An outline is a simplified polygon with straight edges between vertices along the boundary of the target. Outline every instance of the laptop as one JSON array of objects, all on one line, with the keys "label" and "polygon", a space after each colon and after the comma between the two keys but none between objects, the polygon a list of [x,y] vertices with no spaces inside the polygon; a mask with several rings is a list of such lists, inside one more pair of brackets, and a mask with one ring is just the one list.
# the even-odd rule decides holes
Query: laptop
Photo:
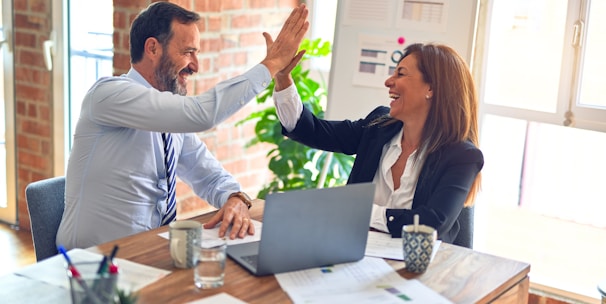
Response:
[{"label": "laptop", "polygon": [[342,263],[358,261],[364,257],[368,234],[370,218],[375,189],[375,185],[371,183],[360,183],[337,187],[317,189],[297,190],[280,193],[273,193],[266,196],[260,241],[236,244],[227,246],[227,255],[256,276],[260,276]]}]

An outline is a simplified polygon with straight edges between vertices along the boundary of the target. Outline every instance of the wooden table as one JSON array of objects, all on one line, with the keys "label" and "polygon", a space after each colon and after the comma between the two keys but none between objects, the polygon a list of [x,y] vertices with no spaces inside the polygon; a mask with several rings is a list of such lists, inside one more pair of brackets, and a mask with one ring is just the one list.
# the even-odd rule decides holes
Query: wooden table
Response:
[{"label": "wooden table", "polygon": [[[291,303],[290,298],[280,287],[274,276],[255,277],[229,258],[227,259],[225,275],[225,285],[219,289],[199,290],[193,285],[193,269],[178,269],[173,266],[168,247],[168,241],[157,234],[167,231],[167,226],[156,229],[89,248],[91,251],[108,254],[116,243],[120,248],[117,257],[143,264],[172,271],[169,275],[139,291],[139,303],[182,303],[224,292],[250,303]],[[529,284],[528,274],[530,270],[529,264],[490,255],[453,245],[442,243],[434,259],[426,272],[420,275],[406,272],[401,261],[388,261],[400,275],[408,279],[415,278],[434,290],[456,303],[527,303]],[[263,201],[257,200],[251,210],[251,217],[262,222]],[[192,218],[205,223],[213,213],[211,213]]]}]

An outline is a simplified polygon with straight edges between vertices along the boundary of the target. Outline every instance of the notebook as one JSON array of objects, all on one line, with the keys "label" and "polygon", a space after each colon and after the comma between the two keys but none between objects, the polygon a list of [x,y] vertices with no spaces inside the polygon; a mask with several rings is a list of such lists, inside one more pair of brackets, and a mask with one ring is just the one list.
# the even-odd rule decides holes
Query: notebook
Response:
[{"label": "notebook", "polygon": [[266,196],[260,241],[236,244],[227,247],[227,255],[253,274],[259,276],[356,261],[363,258],[367,241],[371,211],[375,189],[375,185],[371,183],[361,183],[337,187],[318,189],[296,190],[280,193],[273,193]]}]

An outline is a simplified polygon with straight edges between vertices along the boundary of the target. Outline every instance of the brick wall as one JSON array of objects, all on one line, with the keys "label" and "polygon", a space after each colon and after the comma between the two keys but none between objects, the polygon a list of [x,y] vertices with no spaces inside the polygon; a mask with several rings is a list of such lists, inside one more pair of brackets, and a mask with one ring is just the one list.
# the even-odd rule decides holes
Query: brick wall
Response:
[{"label": "brick wall", "polygon": [[30,0],[14,1],[14,27],[15,43],[14,47],[15,73],[15,107],[16,115],[15,119],[16,137],[18,219],[22,228],[29,229],[30,223],[26,205],[24,189],[31,182],[52,176],[53,172],[52,155],[52,142],[51,138],[53,125],[52,108],[52,84],[51,73],[46,70],[43,58],[43,42],[49,38],[51,27],[50,15],[51,11],[50,1]]},{"label": "brick wall", "polygon": [[[18,213],[21,228],[29,230],[29,220],[24,193],[24,189],[30,182],[53,176],[53,146],[52,133],[53,123],[61,124],[52,118],[52,74],[45,69],[41,44],[50,37],[51,25],[51,1],[33,0],[14,1],[15,19],[15,95],[16,101]],[[261,33],[265,30],[275,37],[287,15],[299,1],[289,0],[173,0],[173,2],[202,14],[200,25],[201,36],[200,71],[189,83],[189,92],[195,94],[206,90],[218,82],[242,73],[263,59],[265,52],[265,43]],[[244,149],[244,144],[254,136],[253,123],[236,127],[235,123],[260,107],[254,101],[234,116],[215,128],[199,135],[226,169],[233,173],[245,190],[254,196],[270,177],[265,156],[268,147]],[[121,74],[130,69],[128,31],[131,22],[140,10],[155,1],[147,0],[114,0],[114,74]],[[185,212],[204,207],[205,203],[195,197],[185,183],[179,183],[178,188],[179,212]]]}]

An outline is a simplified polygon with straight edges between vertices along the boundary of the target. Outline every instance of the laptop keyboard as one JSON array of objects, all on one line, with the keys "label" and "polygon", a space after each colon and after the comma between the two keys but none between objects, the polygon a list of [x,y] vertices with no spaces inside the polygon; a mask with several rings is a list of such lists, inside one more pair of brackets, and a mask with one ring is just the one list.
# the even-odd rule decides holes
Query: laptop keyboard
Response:
[{"label": "laptop keyboard", "polygon": [[259,255],[256,254],[252,255],[242,256],[242,258],[245,262],[254,267],[255,270],[257,268],[257,264],[258,256]]}]

